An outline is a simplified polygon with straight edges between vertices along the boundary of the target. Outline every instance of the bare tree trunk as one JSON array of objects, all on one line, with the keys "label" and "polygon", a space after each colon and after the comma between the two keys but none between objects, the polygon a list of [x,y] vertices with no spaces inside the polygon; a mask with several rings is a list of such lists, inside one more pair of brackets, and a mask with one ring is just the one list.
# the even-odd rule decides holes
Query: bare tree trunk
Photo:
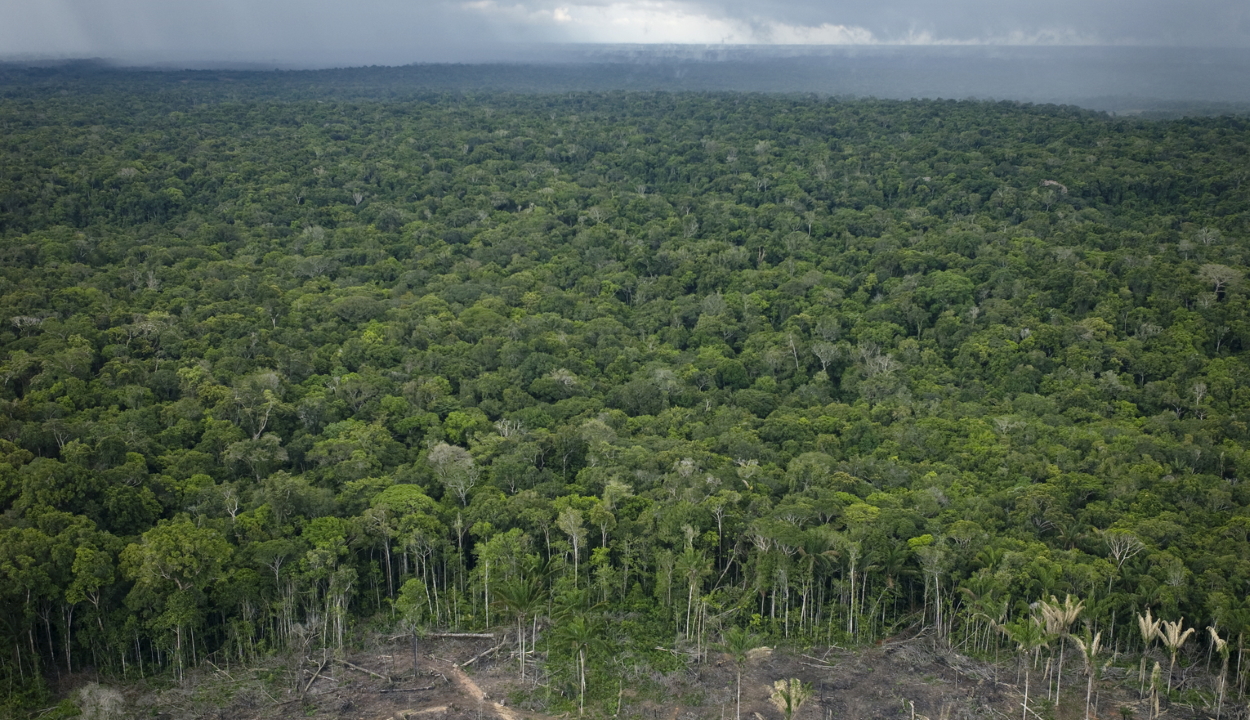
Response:
[{"label": "bare tree trunk", "polygon": [[74,612],[74,605],[68,605],[66,612],[65,641],[66,669],[68,675],[72,673],[72,620]]},{"label": "bare tree trunk", "polygon": [[180,683],[182,680],[182,626],[180,624],[176,626],[176,649],[175,647],[177,666],[177,676]]},{"label": "bare tree trunk", "polygon": [[1047,700],[1050,700],[1052,696],[1052,675],[1051,675],[1053,663],[1053,657],[1048,656],[1043,672],[1047,687]]},{"label": "bare tree trunk", "polygon": [[1238,700],[1242,700],[1244,685],[1244,677],[1242,673],[1242,663],[1244,647],[1244,633],[1239,633],[1238,640],[1238,657],[1235,676],[1238,678]]},{"label": "bare tree trunk", "polygon": [[736,716],[735,720],[741,720],[741,666],[739,666],[737,672],[736,695]]},{"label": "bare tree trunk", "polygon": [[1059,659],[1058,669],[1056,675],[1056,685],[1055,696],[1056,710],[1061,702],[1061,697],[1060,693],[1061,689],[1062,676],[1064,653],[1066,643],[1063,637],[1061,637],[1061,649]]},{"label": "bare tree trunk", "polygon": [[1028,706],[1027,708],[1029,689],[1029,683],[1030,675],[1028,666],[1026,663],[1025,672],[1025,687],[1023,703],[1022,720],[1027,720]]},{"label": "bare tree trunk", "polygon": [[525,620],[523,615],[518,615],[518,632],[520,672],[522,684],[525,679]]},{"label": "bare tree trunk", "polygon": [[1090,720],[1090,706],[1092,694],[1092,685],[1093,675],[1092,669],[1088,676],[1087,685],[1087,693],[1085,715],[1086,720]]},{"label": "bare tree trunk", "polygon": [[579,649],[578,653],[579,671],[579,682],[580,686],[579,699],[579,716],[584,714],[584,695],[586,687],[585,670],[585,656],[584,649]]},{"label": "bare tree trunk", "polygon": [[392,565],[390,544],[389,537],[384,536],[384,553],[386,564],[386,569],[388,593],[388,597],[394,599],[394,593],[393,570]]},{"label": "bare tree trunk", "polygon": [[855,564],[853,560],[850,566],[850,599],[848,611],[848,624],[847,629],[848,635],[853,637],[854,629],[856,588],[856,579]]},{"label": "bare tree trunk", "polygon": [[689,585],[688,592],[688,597],[685,630],[687,641],[690,637],[691,614],[693,605],[694,584],[693,582]]},{"label": "bare tree trunk", "polygon": [[1225,654],[1223,659],[1223,663],[1219,684],[1216,720],[1219,720],[1222,710],[1222,706],[1225,694],[1227,680],[1228,658]]},{"label": "bare tree trunk", "polygon": [[417,669],[416,660],[416,627],[412,627],[412,677],[416,677],[419,672]]}]

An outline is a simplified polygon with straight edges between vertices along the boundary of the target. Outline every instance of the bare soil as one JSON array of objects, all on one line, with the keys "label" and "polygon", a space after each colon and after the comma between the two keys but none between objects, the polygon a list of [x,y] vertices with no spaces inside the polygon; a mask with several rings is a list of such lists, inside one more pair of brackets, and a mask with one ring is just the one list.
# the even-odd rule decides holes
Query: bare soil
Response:
[{"label": "bare soil", "polygon": [[[411,647],[404,639],[379,641],[373,649],[350,654],[346,664],[318,654],[299,664],[261,668],[208,667],[181,687],[161,690],[132,688],[128,695],[130,713],[172,720],[282,720],[307,717],[360,720],[565,720],[577,712],[551,716],[511,701],[525,696],[510,643],[464,668],[459,666],[503,641],[499,638],[449,638],[422,641],[418,673],[413,673]],[[742,720],[779,720],[782,716],[769,699],[774,681],[795,677],[812,684],[815,693],[793,720],[855,720],[872,718],[914,720],[1014,719],[1022,717],[1022,687],[1016,686],[1015,664],[1007,657],[999,665],[974,661],[921,637],[900,638],[854,652],[835,647],[805,651],[755,650],[744,669],[741,702]],[[736,720],[734,691],[736,667],[729,657],[712,654],[702,663],[690,663],[684,671],[646,678],[650,690],[644,691],[638,678],[617,678],[617,701],[607,714],[627,720]],[[1072,664],[1064,681],[1064,701],[1057,710],[1045,700],[1046,688],[1036,671],[1031,679],[1029,720],[1075,720],[1085,717],[1085,679]],[[1092,718],[1121,718],[1121,708],[1129,708],[1134,718],[1151,717],[1146,703],[1139,700],[1124,671],[1111,668],[1111,677],[1102,682]],[[1164,708],[1164,718],[1214,718],[1214,709],[1175,705]],[[1245,717],[1246,708],[1227,703],[1223,718]]]}]

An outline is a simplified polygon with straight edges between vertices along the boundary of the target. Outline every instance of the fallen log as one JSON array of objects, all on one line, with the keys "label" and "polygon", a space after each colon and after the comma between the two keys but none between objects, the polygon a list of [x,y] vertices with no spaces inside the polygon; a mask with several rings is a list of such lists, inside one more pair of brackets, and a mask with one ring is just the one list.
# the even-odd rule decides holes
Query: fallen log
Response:
[{"label": "fallen log", "polygon": [[[492,633],[462,633],[444,632],[442,633],[429,633],[421,635],[422,638],[449,639],[495,639],[496,635]],[[390,636],[390,640],[406,639],[411,637],[411,633],[405,633]]]},{"label": "fallen log", "polygon": [[670,653],[677,657],[682,657],[688,654],[679,651],[667,648],[660,646],[655,646],[654,649],[658,651],[662,651]]},{"label": "fallen log", "polygon": [[309,680],[305,685],[301,694],[306,694],[328,664],[329,660],[327,656],[323,653],[323,659],[317,669]]},{"label": "fallen log", "polygon": [[431,714],[444,713],[448,711],[448,707],[444,706],[439,706],[416,710],[404,710],[395,714],[392,718],[398,718],[402,720],[423,715]]},{"label": "fallen log", "polygon": [[339,660],[340,663],[346,667],[369,675],[387,682],[394,682],[391,678],[359,666],[344,660]]},{"label": "fallen log", "polygon": [[469,660],[459,665],[459,667],[466,667],[472,664],[478,660],[503,648],[506,643],[505,642],[480,653]]}]

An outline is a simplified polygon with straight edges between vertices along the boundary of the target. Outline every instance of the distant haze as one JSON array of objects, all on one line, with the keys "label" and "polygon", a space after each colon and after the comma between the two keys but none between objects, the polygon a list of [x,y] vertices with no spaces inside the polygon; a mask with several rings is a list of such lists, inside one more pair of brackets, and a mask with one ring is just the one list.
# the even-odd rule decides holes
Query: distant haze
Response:
[{"label": "distant haze", "polygon": [[627,45],[565,44],[509,46],[516,53],[503,61],[471,63],[421,63],[398,66],[273,71],[273,64],[236,62],[197,63],[201,69],[177,70],[178,64],[137,69],[111,68],[116,63],[52,61],[0,64],[0,97],[70,96],[112,91],[119,87],[151,88],[162,87],[200,103],[218,98],[238,99],[288,91],[353,100],[413,98],[433,92],[503,91],[521,93],[561,93],[579,91],[730,91],[809,94],[842,97],[983,99],[1065,104],[1120,113],[1165,115],[1250,113],[1250,49],[1035,46],[818,46]]},{"label": "distant haze", "polygon": [[543,43],[673,43],[794,45],[1107,45],[1250,48],[1250,1],[1234,0],[899,0],[487,0],[201,0],[197,2],[153,0],[0,0],[0,58],[103,57],[129,63],[209,64],[227,62],[263,63],[291,67],[321,67],[523,59],[525,47]]}]

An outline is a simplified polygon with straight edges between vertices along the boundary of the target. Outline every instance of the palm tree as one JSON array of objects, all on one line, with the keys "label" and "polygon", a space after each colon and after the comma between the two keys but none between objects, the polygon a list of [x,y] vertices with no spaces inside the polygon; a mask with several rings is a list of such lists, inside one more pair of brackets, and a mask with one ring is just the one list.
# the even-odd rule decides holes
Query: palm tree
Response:
[{"label": "palm tree", "polygon": [[1056,682],[1055,699],[1057,708],[1059,706],[1065,645],[1069,628],[1079,615],[1084,605],[1083,601],[1074,601],[1071,595],[1067,595],[1063,604],[1059,604],[1056,598],[1052,595],[1049,603],[1043,601],[1039,603],[1043,619],[1046,625],[1048,634],[1058,636],[1061,644]]},{"label": "palm tree", "polygon": [[1208,631],[1215,649],[1220,655],[1222,659],[1222,667],[1221,674],[1218,685],[1218,692],[1216,720],[1220,718],[1226,688],[1227,674],[1230,652],[1227,641],[1223,640],[1218,634],[1214,627],[1208,626]]},{"label": "palm tree", "polygon": [[495,591],[495,601],[503,608],[514,615],[517,621],[517,631],[521,681],[525,680],[525,628],[527,619],[536,615],[542,607],[545,600],[545,593],[537,580],[525,577],[502,583]]},{"label": "palm tree", "polygon": [[903,576],[912,572],[908,565],[911,553],[909,546],[904,543],[885,543],[872,554],[872,561],[879,569],[885,578],[885,587],[891,591],[895,590],[896,585]]},{"label": "palm tree", "polygon": [[1030,671],[1029,655],[1044,643],[1045,637],[1040,621],[1036,617],[1022,618],[1013,623],[997,627],[1016,643],[1017,650],[1024,662],[1025,672],[1025,682],[1024,697],[1022,707],[1022,720],[1027,720]]},{"label": "palm tree", "polygon": [[759,636],[747,630],[736,627],[732,627],[722,635],[722,642],[716,647],[721,651],[732,656],[737,670],[736,679],[736,720],[741,720],[741,678],[749,652],[759,646],[760,642]]},{"label": "palm tree", "polygon": [[792,720],[795,713],[797,713],[803,703],[813,695],[813,689],[811,683],[805,683],[796,677],[789,680],[780,680],[776,681],[770,698],[772,702],[785,716],[785,720]]},{"label": "palm tree", "polygon": [[1160,636],[1164,644],[1169,650],[1171,657],[1171,664],[1169,668],[1168,685],[1167,690],[1170,695],[1172,676],[1179,651],[1191,635],[1195,633],[1194,627],[1183,631],[1183,617],[1175,622],[1162,622],[1163,629]]},{"label": "palm tree", "polygon": [[1095,661],[1100,648],[1101,632],[1097,632],[1088,642],[1076,637],[1072,638],[1082,653],[1087,679],[1087,692],[1085,716],[1087,720],[1091,720],[1090,713],[1090,704],[1092,693],[1092,684],[1096,668]]},{"label": "palm tree", "polygon": [[[810,532],[804,533],[802,542],[797,548],[798,561],[797,565],[802,571],[804,577],[803,604],[805,611],[808,606],[808,598],[818,580],[819,569],[833,565],[839,555],[836,534],[828,530],[826,526],[821,526]],[[813,610],[810,614],[814,623],[816,614]]]},{"label": "palm tree", "polygon": [[1143,641],[1143,652],[1140,665],[1139,679],[1141,686],[1138,697],[1144,697],[1144,693],[1146,677],[1146,655],[1151,641],[1160,635],[1161,620],[1152,618],[1151,609],[1147,608],[1146,614],[1137,616],[1139,630]]},{"label": "palm tree", "polygon": [[584,697],[587,685],[586,678],[586,665],[588,653],[592,650],[604,650],[607,642],[603,641],[601,623],[584,615],[578,615],[557,628],[555,632],[556,640],[571,647],[574,651],[577,663],[579,691],[579,715],[584,714]]},{"label": "palm tree", "polygon": [[692,616],[699,593],[702,578],[712,571],[709,563],[701,552],[694,550],[692,546],[688,546],[684,552],[677,560],[675,568],[687,581],[688,593],[686,608],[685,630],[684,631],[686,639],[691,639]]},{"label": "palm tree", "polygon": [[1161,620],[1152,618],[1151,609],[1147,608],[1145,616],[1138,615],[1138,621],[1139,631],[1143,640],[1143,652],[1148,650],[1150,642],[1160,635]]}]

